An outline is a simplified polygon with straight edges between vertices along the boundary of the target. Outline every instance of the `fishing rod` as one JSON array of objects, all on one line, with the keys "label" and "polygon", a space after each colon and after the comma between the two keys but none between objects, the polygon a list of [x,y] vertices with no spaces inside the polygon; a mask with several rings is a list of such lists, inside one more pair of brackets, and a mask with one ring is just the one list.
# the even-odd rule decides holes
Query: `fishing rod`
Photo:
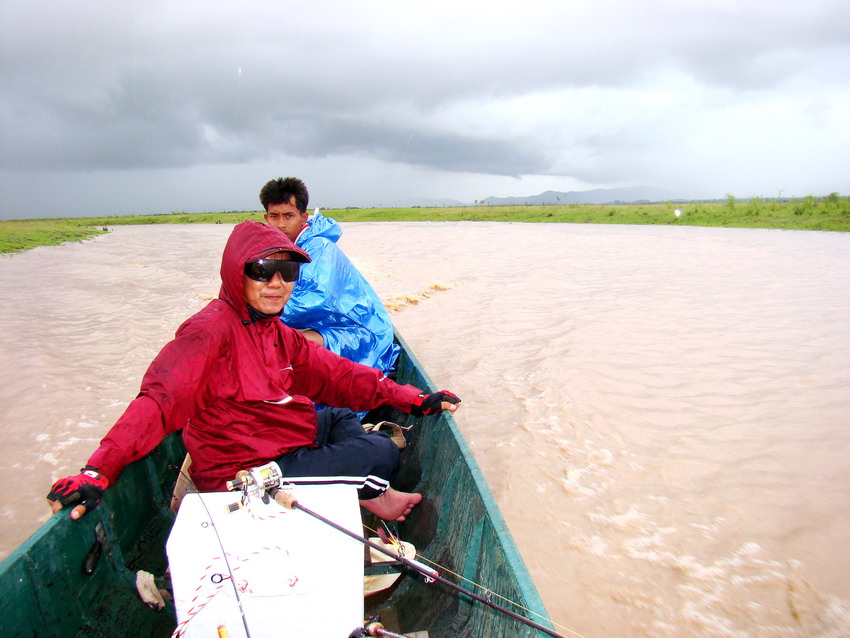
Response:
[{"label": "fishing rod", "polygon": [[[460,593],[486,605],[526,625],[555,638],[566,638],[552,630],[460,586],[441,576],[436,570],[392,551],[332,521],[303,505],[290,493],[280,489],[283,479],[279,466],[274,462],[248,471],[240,471],[234,480],[226,483],[228,490],[244,490],[243,501],[250,494],[261,495],[266,503],[271,498],[286,509],[298,509],[367,546],[399,562],[423,576],[426,584],[438,582]],[[242,504],[234,504],[233,508],[238,508]]]}]

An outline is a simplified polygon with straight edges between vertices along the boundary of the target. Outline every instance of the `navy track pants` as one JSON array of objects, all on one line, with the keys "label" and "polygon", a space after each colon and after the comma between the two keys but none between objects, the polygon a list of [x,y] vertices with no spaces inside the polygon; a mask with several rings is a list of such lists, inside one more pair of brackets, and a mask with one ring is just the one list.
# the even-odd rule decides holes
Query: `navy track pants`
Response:
[{"label": "navy track pants", "polygon": [[398,470],[400,454],[398,448],[385,432],[366,433],[356,413],[349,409],[325,407],[317,411],[318,429],[316,448],[302,448],[277,459],[285,480],[294,484],[315,484],[342,483],[357,486],[359,500],[366,500],[378,497],[389,487]]}]

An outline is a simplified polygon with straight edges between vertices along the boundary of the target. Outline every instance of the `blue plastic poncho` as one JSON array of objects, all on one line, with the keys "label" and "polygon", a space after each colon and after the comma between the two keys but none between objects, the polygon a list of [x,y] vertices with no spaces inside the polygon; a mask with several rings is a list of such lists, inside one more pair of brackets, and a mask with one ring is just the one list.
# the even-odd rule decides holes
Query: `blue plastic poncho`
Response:
[{"label": "blue plastic poncho", "polygon": [[324,217],[317,209],[294,243],[310,254],[311,264],[302,264],[298,280],[280,318],[285,324],[298,330],[311,329],[323,335],[326,348],[341,356],[388,373],[394,369],[400,347],[393,343],[393,326],[388,312],[370,285],[336,244],[342,234],[342,229],[335,220]]}]

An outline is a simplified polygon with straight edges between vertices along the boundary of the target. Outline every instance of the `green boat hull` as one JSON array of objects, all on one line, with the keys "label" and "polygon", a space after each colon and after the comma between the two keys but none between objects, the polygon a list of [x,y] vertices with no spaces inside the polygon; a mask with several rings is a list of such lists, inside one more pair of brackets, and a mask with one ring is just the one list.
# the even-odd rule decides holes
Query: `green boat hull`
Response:
[{"label": "green boat hull", "polygon": [[[170,509],[171,495],[185,451],[179,436],[172,435],[147,457],[129,466],[105,497],[101,506],[78,521],[71,521],[65,512],[56,513],[0,565],[0,608],[5,626],[12,636],[64,637],[168,637],[177,625],[172,604],[161,611],[151,610],[139,598],[134,587],[137,569],[163,575],[167,567],[164,546],[174,518]],[[379,415],[410,428],[396,485],[399,489],[421,491],[425,497],[399,529],[401,538],[414,544],[419,554],[498,595],[491,600],[548,627],[544,606],[496,505],[489,488],[453,418],[449,414],[416,418],[396,412]],[[430,636],[541,636],[545,634],[439,583],[428,584],[419,576],[411,573],[404,575],[391,590],[366,599],[366,616],[378,614],[388,629],[401,632],[428,631]],[[396,335],[401,347],[396,381],[434,390],[434,386],[402,338]],[[463,586],[482,596],[484,591],[468,584]]]}]

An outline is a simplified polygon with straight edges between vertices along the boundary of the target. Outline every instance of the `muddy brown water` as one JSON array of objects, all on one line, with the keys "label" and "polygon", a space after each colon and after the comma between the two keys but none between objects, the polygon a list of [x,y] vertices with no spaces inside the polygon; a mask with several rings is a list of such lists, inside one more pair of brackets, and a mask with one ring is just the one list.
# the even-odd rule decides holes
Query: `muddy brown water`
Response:
[{"label": "muddy brown water", "polygon": [[[347,223],[342,245],[392,311],[393,319],[438,386],[458,392],[464,405],[456,415],[554,621],[567,636],[850,636],[850,352],[850,234],[764,230],[457,222],[453,223]],[[2,472],[7,484],[0,527],[0,556],[6,556],[50,515],[43,499],[53,479],[76,472],[135,393],[148,363],[182,321],[217,295],[219,259],[230,225],[118,227],[94,240],[0,257]]]}]

